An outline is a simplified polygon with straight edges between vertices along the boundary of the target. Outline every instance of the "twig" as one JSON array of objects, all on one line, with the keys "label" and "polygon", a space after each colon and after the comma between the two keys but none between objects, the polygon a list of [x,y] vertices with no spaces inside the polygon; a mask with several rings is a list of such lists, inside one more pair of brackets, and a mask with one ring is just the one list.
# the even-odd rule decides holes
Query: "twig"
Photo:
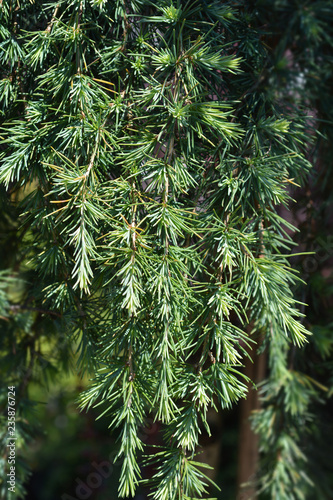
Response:
[{"label": "twig", "polygon": [[27,307],[23,305],[22,305],[14,304],[16,305],[12,305],[8,308],[13,312],[17,312],[23,310],[38,312],[42,314],[47,314],[62,318],[61,317],[63,316],[61,314],[55,311],[38,308]]},{"label": "twig", "polygon": [[[135,375],[134,370],[133,372],[133,368],[132,353],[133,355],[132,345],[129,346],[128,364],[130,373],[129,376],[129,382],[132,382],[134,381]],[[132,403],[132,399],[133,387],[132,383],[131,383],[130,388],[130,396],[127,405],[127,407],[130,407]]]},{"label": "twig", "polygon": [[45,31],[49,33],[50,33],[53,25],[55,21],[59,8],[59,4],[57,4],[52,16],[51,21],[49,22],[47,27]]},{"label": "twig", "polygon": [[[80,44],[77,44],[76,56],[76,60],[77,72],[79,74],[81,73],[80,60]],[[81,20],[83,9],[83,5],[82,0],[79,7],[79,8],[77,20],[77,29],[76,27],[77,32],[79,32]]]}]

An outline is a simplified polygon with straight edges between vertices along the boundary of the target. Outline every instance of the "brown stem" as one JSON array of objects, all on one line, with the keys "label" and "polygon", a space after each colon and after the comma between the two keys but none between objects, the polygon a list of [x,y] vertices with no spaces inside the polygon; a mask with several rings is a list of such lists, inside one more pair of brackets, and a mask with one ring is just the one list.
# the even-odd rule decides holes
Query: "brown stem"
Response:
[{"label": "brown stem", "polygon": [[133,358],[132,360],[133,352],[132,345],[130,345],[129,350],[128,361],[130,373],[129,379],[130,381],[134,380],[133,360]]},{"label": "brown stem", "polygon": [[127,38],[128,32],[131,26],[128,20],[126,13],[126,6],[124,0],[123,2],[124,8],[123,12],[123,16],[125,24],[125,27],[123,35],[123,43],[120,49],[121,52],[124,52],[126,47]]},{"label": "brown stem", "polygon": [[201,357],[198,368],[198,372],[201,373],[205,360],[205,356],[207,349],[208,337],[208,333],[205,337],[202,347],[202,352]]},{"label": "brown stem", "polygon": [[[76,54],[76,59],[77,73],[79,74],[81,73],[80,56],[80,51],[79,44],[77,45]],[[77,26],[76,30],[79,31],[80,27],[82,14],[83,10],[83,4],[81,1],[79,8],[77,20]]]},{"label": "brown stem", "polygon": [[136,213],[137,207],[135,197],[135,182],[133,182],[132,187],[133,188],[132,193],[132,224],[131,222],[132,230],[132,247],[135,252],[136,249],[136,233],[135,229],[136,225]]},{"label": "brown stem", "polygon": [[129,382],[131,382],[130,389],[130,396],[127,405],[127,407],[130,407],[132,403],[133,384],[131,383],[134,381],[135,375],[133,368],[133,362],[132,357],[133,353],[132,346],[131,344],[129,347],[128,361],[129,371]]},{"label": "brown stem", "polygon": [[208,350],[209,333],[207,333],[204,340],[202,347],[202,352],[200,360],[198,366],[198,372],[201,373],[202,369],[206,359],[206,353],[207,353],[209,357],[212,364],[214,364],[216,363],[216,359],[213,355],[212,351],[209,348]]},{"label": "brown stem", "polygon": [[48,24],[47,29],[46,27],[46,32],[51,33],[52,27],[55,21],[59,8],[59,4],[57,4],[52,16],[51,20]]},{"label": "brown stem", "polygon": [[47,314],[62,318],[61,317],[63,316],[61,314],[55,311],[38,308],[27,307],[23,305],[18,305],[14,304],[16,305],[11,305],[9,308],[11,311],[16,312],[23,310],[33,311],[34,312],[38,312],[42,314]]},{"label": "brown stem", "polygon": [[85,179],[87,179],[94,164],[95,159],[98,149],[98,147],[99,143],[98,138],[96,142],[95,148],[92,155],[90,160],[89,163],[87,170],[84,175]]}]

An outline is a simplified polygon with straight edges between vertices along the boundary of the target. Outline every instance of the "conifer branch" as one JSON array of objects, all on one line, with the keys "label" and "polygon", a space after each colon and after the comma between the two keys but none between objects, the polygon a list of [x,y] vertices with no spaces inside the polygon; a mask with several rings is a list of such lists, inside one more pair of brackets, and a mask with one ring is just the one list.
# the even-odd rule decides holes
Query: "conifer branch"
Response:
[{"label": "conifer branch", "polygon": [[59,9],[60,5],[58,4],[57,4],[54,11],[52,15],[52,17],[50,21],[47,26],[46,31],[46,32],[51,33],[52,28],[57,16]]},{"label": "conifer branch", "polygon": [[[27,0],[6,4],[0,0],[0,63],[4,69],[0,79],[0,194],[1,228],[0,315],[3,330],[1,375],[9,386],[20,372],[26,398],[32,381],[42,386],[43,376],[65,371],[70,359],[75,358],[77,375],[89,370],[91,378],[81,397],[81,406],[111,416],[111,429],[121,436],[119,498],[134,497],[141,478],[142,443],[137,432],[149,414],[164,425],[160,434],[167,446],[154,454],[147,448],[148,461],[157,462],[147,483],[154,500],[212,497],[205,475],[193,459],[198,449],[201,424],[209,431],[208,408],[229,409],[250,395],[256,372],[246,371],[255,329],[262,336],[269,358],[267,378],[261,386],[261,405],[252,417],[262,452],[257,484],[267,498],[308,495],[301,429],[308,425],[309,408],[314,408],[319,388],[312,381],[313,363],[301,348],[309,336],[304,307],[298,301],[298,276],[290,267],[302,264],[288,257],[296,230],[284,215],[310,168],[307,156],[313,136],[299,100],[317,110],[318,84],[323,95],[329,73],[321,55],[328,52],[329,26],[316,0],[304,9],[287,10],[278,2],[250,4],[206,2],[145,2],[130,0],[53,3],[52,8]],[[330,345],[327,324],[316,337],[316,357],[327,360]],[[42,359],[44,348],[52,347],[52,363],[44,374],[35,368]],[[27,301],[13,300],[12,268],[22,277],[17,290]],[[20,436],[34,437],[31,418]],[[18,481],[21,496],[26,479],[23,466]],[[52,17],[40,26],[40,7]],[[310,367],[311,377],[300,371],[300,366]],[[313,77],[316,66],[321,77],[315,82]]]}]

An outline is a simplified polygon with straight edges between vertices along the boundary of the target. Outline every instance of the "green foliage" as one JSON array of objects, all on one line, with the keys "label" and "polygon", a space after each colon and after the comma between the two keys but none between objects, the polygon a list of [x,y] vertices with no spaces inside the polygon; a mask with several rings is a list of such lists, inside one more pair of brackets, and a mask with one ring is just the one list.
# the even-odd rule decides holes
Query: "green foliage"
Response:
[{"label": "green foliage", "polygon": [[[248,345],[255,347],[255,332],[261,335],[270,354],[269,378],[262,387],[263,410],[254,417],[264,458],[261,489],[275,499],[304,499],[310,482],[303,470],[305,459],[301,446],[300,423],[310,422],[309,403],[319,397],[312,379],[286,365],[289,350],[305,344],[308,334],[293,290],[300,279],[288,262],[294,227],[279,215],[279,206],[288,207],[291,200],[289,186],[303,182],[311,168],[306,154],[313,139],[307,116],[296,104],[296,87],[290,84],[289,96],[273,82],[276,72],[259,23],[260,14],[246,2],[233,3],[132,0],[121,1],[21,2],[2,0],[0,18],[1,167],[2,199],[10,208],[5,224],[14,250],[2,262],[0,289],[0,312],[4,327],[2,346],[5,384],[20,386],[20,408],[25,408],[27,383],[42,378],[37,366],[42,366],[45,378],[71,365],[72,351],[77,349],[78,371],[88,371],[92,381],[80,399],[80,408],[97,407],[119,433],[119,456],[122,460],[119,497],[133,496],[142,480],[140,465],[145,447],[138,434],[148,414],[164,423],[164,447],[156,455],[155,474],[149,483],[154,498],[159,500],[204,498],[209,481],[195,462],[201,423],[210,431],[206,416],[209,407],[229,408],[247,395],[247,377],[241,372]],[[325,38],[324,22],[303,19],[304,29],[311,39]],[[19,296],[12,295],[10,281],[25,278]]]}]

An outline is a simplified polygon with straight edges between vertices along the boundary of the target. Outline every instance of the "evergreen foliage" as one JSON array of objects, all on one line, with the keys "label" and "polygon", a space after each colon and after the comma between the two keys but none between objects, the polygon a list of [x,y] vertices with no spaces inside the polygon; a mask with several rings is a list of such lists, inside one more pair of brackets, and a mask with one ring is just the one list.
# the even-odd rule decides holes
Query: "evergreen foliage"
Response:
[{"label": "evergreen foliage", "polygon": [[[52,378],[60,370],[69,370],[75,349],[78,360],[76,370],[92,377],[90,386],[80,397],[80,408],[98,407],[119,433],[119,455],[123,461],[118,497],[133,496],[142,478],[140,466],[145,450],[139,431],[150,414],[163,423],[164,447],[144,459],[155,464],[155,474],[151,481],[152,499],[161,500],[205,498],[210,483],[197,459],[201,423],[209,430],[206,415],[211,406],[225,410],[247,395],[247,378],[241,370],[249,345],[269,352],[268,378],[262,385],[263,408],[252,417],[261,442],[262,465],[257,487],[265,498],[292,500],[309,498],[314,484],[308,474],[301,435],[312,427],[310,405],[324,396],[320,383],[294,367],[290,359],[309,339],[302,302],[295,294],[296,287],[304,286],[298,272],[289,265],[294,245],[291,235],[297,229],[281,216],[281,208],[291,206],[294,187],[307,180],[311,165],[308,158],[315,131],[307,110],[315,105],[303,89],[311,67],[318,69],[321,45],[330,46],[327,28],[333,10],[328,2],[299,2],[289,22],[300,35],[286,60],[286,49],[293,44],[289,32],[269,49],[282,26],[271,27],[267,7],[285,12],[290,2],[241,2],[148,0],[77,0],[53,2],[2,0],[0,9],[1,189],[2,235],[0,287],[1,342],[2,404],[7,407],[7,385],[17,387],[17,449],[26,446],[37,432],[27,390],[30,381]],[[22,497],[28,468],[22,461],[17,470],[17,497]],[[4,454],[1,498],[16,498],[7,491]],[[6,420],[0,443],[6,445]],[[310,51],[304,56],[304,42]]]}]

